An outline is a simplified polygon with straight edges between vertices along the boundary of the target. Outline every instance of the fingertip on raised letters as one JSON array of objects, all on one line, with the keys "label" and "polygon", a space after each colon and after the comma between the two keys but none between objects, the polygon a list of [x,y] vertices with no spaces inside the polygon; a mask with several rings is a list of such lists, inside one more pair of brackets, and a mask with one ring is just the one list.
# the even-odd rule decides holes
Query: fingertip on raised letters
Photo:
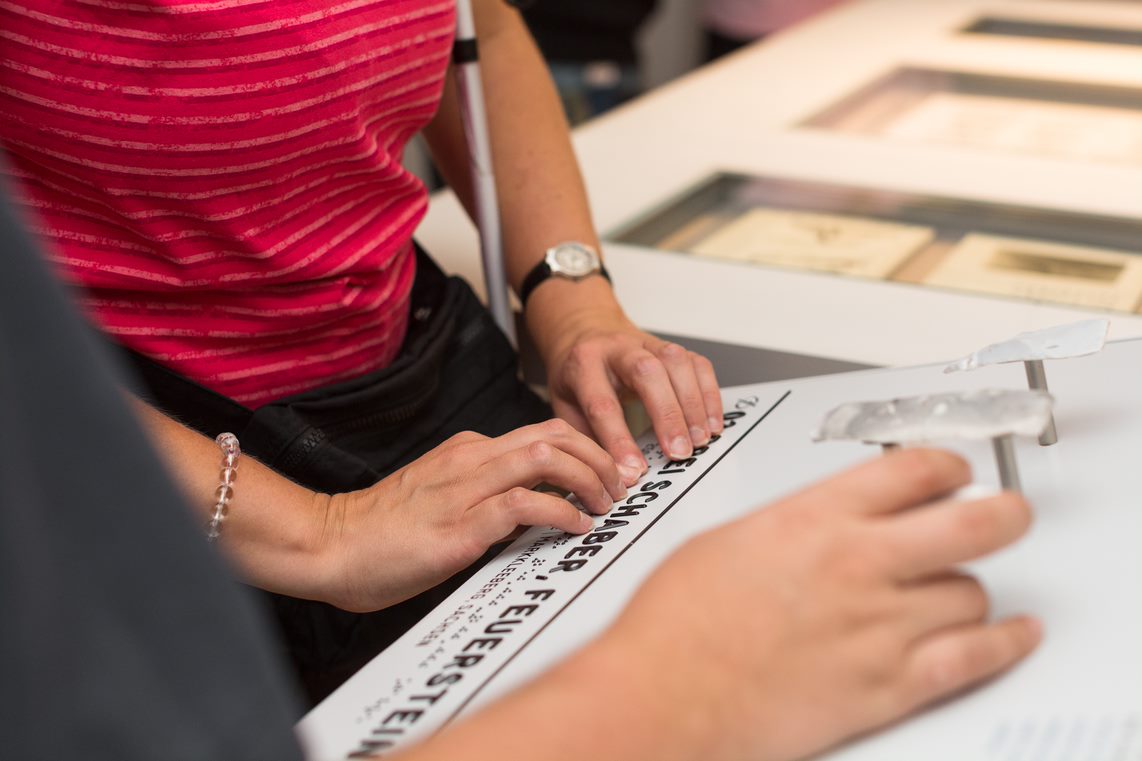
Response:
[{"label": "fingertip on raised letters", "polygon": [[692,449],[692,444],[686,437],[678,436],[671,440],[668,448],[669,456],[675,460],[685,459],[690,456]]},{"label": "fingertip on raised letters", "polygon": [[647,467],[642,460],[633,456],[624,459],[618,466],[624,485],[628,487],[636,483],[643,473],[646,471]]},{"label": "fingertip on raised letters", "polygon": [[693,445],[697,447],[704,446],[709,443],[710,435],[708,432],[696,426],[691,426],[689,432]]}]

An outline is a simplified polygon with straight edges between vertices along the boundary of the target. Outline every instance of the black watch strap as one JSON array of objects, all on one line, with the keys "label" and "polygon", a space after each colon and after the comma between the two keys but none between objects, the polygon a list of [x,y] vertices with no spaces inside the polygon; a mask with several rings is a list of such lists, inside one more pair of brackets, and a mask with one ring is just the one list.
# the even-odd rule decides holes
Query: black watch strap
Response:
[{"label": "black watch strap", "polygon": [[[521,286],[520,297],[521,305],[524,309],[531,294],[541,283],[553,276],[552,270],[545,257],[526,276]],[[573,280],[585,279],[595,274],[602,275],[610,284],[611,278],[605,267],[600,264],[599,269],[583,277]]]}]

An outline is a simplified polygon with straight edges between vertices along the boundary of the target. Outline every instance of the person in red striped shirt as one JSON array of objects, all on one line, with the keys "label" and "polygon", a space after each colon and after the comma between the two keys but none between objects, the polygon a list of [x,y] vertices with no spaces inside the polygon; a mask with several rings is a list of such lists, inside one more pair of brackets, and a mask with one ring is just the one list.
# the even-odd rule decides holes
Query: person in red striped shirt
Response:
[{"label": "person in red striped shirt", "polygon": [[[386,416],[355,410],[355,399],[388,378],[410,350],[420,310],[412,309],[428,265],[418,265],[411,236],[426,210],[426,190],[400,163],[403,147],[422,131],[443,174],[470,208],[468,165],[455,88],[448,74],[455,15],[451,0],[76,0],[42,3],[0,0],[0,131],[10,182],[59,269],[99,328],[172,383],[160,411],[145,403],[138,407],[187,492],[208,516],[218,476],[219,448],[208,439],[234,420],[245,450],[272,468],[245,457],[221,541],[253,584],[291,599],[321,601],[354,612],[389,607],[456,574],[521,525],[545,525],[583,533],[591,521],[568,502],[532,488],[544,481],[576,494],[590,513],[604,513],[643,473],[647,465],[623,419],[620,394],[630,390],[645,403],[663,452],[681,460],[722,431],[722,408],[714,372],[708,360],[641,331],[626,318],[604,277],[544,280],[526,303],[526,323],[546,367],[555,421],[515,383],[491,406],[501,410],[481,433],[460,432],[485,397],[469,395],[454,405],[460,410],[397,453],[419,418],[385,430],[384,455],[375,457],[369,422]],[[548,248],[563,240],[599,247],[557,97],[519,14],[499,0],[475,0],[509,280],[517,291]],[[462,346],[477,318],[459,311],[448,346]],[[250,428],[276,416],[308,420],[301,429]],[[345,419],[311,425],[313,410],[333,406]],[[314,460],[328,461],[330,474],[310,477]],[[466,359],[458,374],[477,373],[479,361]],[[492,374],[478,389],[504,384]]]}]

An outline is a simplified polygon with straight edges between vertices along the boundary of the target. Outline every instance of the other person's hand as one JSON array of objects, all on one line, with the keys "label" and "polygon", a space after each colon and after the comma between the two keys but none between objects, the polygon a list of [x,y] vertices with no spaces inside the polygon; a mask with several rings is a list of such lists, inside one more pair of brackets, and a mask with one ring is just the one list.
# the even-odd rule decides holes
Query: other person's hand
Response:
[{"label": "other person's hand", "polygon": [[887,723],[1003,672],[1029,653],[1040,640],[1039,623],[1025,616],[989,623],[987,594],[976,580],[956,570],[958,565],[998,550],[1022,536],[1030,524],[1030,508],[1019,495],[1008,493],[973,501],[953,501],[945,496],[969,481],[969,467],[957,456],[938,451],[906,450],[870,462],[688,543],[652,576],[611,631],[598,642],[608,673],[608,702],[639,707],[636,712],[680,732],[691,732],[703,759],[794,759],[812,755],[845,739]]},{"label": "other person's hand", "polygon": [[[555,293],[555,287],[565,284],[544,285],[549,291],[537,290],[529,304],[529,310],[559,310],[559,318],[548,318],[559,330],[532,327],[545,363],[551,400],[555,414],[594,438],[616,459],[627,486],[633,485],[648,466],[625,421],[621,400],[625,394],[634,394],[644,404],[663,452],[673,459],[683,459],[723,430],[721,394],[712,364],[705,357],[641,331],[630,322],[613,301],[585,302],[562,309],[554,305],[557,299],[568,299],[575,292]],[[586,291],[586,283],[572,285]]]}]

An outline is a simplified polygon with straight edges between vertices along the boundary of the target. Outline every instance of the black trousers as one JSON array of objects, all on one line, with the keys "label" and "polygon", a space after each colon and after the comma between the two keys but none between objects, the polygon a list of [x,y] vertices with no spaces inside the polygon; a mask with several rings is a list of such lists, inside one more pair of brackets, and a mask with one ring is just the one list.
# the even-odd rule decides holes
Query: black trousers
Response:
[{"label": "black trousers", "polygon": [[[136,354],[129,356],[142,382],[141,394],[158,409],[211,437],[228,430],[238,435],[243,452],[308,488],[333,494],[368,487],[456,433],[470,429],[492,437],[551,417],[551,410],[519,378],[517,356],[482,304],[463,280],[447,276],[418,248],[418,269],[411,300],[410,327],[399,357],[389,367],[366,376],[293,396],[252,411]],[[266,593],[287,651],[309,700],[317,702],[430,611],[494,553],[494,549],[476,565],[443,584],[401,604],[370,614],[353,614],[325,604]]]}]

